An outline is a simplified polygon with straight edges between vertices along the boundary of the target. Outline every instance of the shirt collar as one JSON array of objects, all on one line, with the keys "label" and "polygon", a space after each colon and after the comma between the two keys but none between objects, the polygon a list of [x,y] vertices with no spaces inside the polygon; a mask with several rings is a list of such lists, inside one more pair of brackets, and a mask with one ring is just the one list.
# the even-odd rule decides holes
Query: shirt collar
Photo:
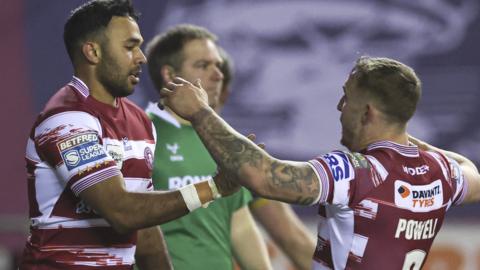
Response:
[{"label": "shirt collar", "polygon": [[410,157],[418,157],[419,155],[419,151],[417,146],[412,144],[408,145],[403,145],[399,144],[389,141],[380,141],[371,144],[367,147],[367,151],[370,151],[375,149],[384,148],[390,149],[395,151],[402,155]]},{"label": "shirt collar", "polygon": [[89,96],[89,92],[90,92],[88,87],[82,80],[75,76],[73,76],[72,79],[68,85],[72,86],[75,90],[77,90],[80,94],[86,98]]}]

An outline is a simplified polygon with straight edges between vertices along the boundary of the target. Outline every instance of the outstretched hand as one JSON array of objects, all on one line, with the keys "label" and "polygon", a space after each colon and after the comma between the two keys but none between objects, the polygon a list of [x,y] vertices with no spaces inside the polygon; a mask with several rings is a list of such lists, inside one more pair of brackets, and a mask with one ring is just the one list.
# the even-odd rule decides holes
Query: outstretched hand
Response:
[{"label": "outstretched hand", "polygon": [[410,142],[418,146],[418,148],[422,150],[427,151],[435,149],[436,148],[423,141],[410,135],[409,134],[409,139],[408,137],[409,142]]},{"label": "outstretched hand", "polygon": [[178,115],[183,118],[189,120],[199,111],[204,108],[209,108],[208,101],[208,95],[202,87],[199,79],[198,78],[194,84],[180,77],[175,77],[172,82],[168,82],[165,87],[160,90],[161,103],[166,105]]},{"label": "outstretched hand", "polygon": [[[228,174],[220,168],[219,168],[216,175],[214,176],[214,180],[217,187],[217,188],[222,196],[223,197],[228,196],[236,192],[240,189],[240,186],[235,179],[236,179],[236,177]],[[250,134],[246,137],[253,141],[254,143],[256,138],[255,134]],[[261,149],[265,149],[265,144],[261,143],[257,144]]]}]

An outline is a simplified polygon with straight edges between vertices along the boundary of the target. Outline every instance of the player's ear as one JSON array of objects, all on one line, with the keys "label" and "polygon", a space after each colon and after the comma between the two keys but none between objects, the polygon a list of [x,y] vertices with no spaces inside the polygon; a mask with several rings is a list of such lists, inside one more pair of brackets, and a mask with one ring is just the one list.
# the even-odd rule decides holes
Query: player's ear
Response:
[{"label": "player's ear", "polygon": [[375,112],[374,108],[371,104],[367,103],[366,103],[363,108],[364,109],[360,112],[361,114],[361,122],[364,126],[365,125],[371,122],[374,118],[376,112]]},{"label": "player's ear", "polygon": [[83,55],[88,62],[92,64],[97,64],[100,62],[101,56],[101,52],[100,47],[97,43],[93,42],[86,42],[82,44],[81,50]]},{"label": "player's ear", "polygon": [[175,71],[173,67],[169,65],[165,65],[161,67],[160,74],[165,82],[168,82],[173,81],[176,75]]}]

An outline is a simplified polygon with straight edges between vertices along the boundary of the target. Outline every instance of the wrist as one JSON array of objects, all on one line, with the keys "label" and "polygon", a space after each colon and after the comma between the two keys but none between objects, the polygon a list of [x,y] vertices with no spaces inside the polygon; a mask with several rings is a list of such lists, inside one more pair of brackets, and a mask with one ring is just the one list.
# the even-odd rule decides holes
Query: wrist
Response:
[{"label": "wrist", "polygon": [[191,115],[191,117],[190,122],[193,124],[198,123],[204,119],[208,116],[213,114],[215,113],[213,109],[209,107],[200,107],[196,112]]},{"label": "wrist", "polygon": [[209,180],[185,186],[179,189],[180,193],[181,193],[185,203],[190,212],[191,212],[200,207],[206,208],[210,202],[221,197],[220,193],[219,193],[215,183],[211,177]]}]

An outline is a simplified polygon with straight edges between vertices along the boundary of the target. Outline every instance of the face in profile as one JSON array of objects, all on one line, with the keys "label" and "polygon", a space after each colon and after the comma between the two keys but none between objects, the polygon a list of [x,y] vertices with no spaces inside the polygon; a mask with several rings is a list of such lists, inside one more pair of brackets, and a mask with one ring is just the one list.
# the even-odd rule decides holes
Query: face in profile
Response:
[{"label": "face in profile", "polygon": [[354,73],[351,73],[343,87],[343,95],[340,99],[337,108],[340,112],[340,121],[342,129],[341,140],[341,144],[351,151],[360,151],[359,146],[361,143],[361,137],[362,125],[361,121],[362,115],[363,98],[360,96],[360,92],[356,85]]},{"label": "face in profile", "polygon": [[96,70],[98,79],[113,97],[124,97],[133,93],[135,85],[139,83],[139,78],[141,71],[141,64],[145,63],[146,59],[140,47],[143,41],[138,25],[131,17],[113,17],[105,30],[105,35],[100,44],[101,52],[100,50],[101,57]]}]

